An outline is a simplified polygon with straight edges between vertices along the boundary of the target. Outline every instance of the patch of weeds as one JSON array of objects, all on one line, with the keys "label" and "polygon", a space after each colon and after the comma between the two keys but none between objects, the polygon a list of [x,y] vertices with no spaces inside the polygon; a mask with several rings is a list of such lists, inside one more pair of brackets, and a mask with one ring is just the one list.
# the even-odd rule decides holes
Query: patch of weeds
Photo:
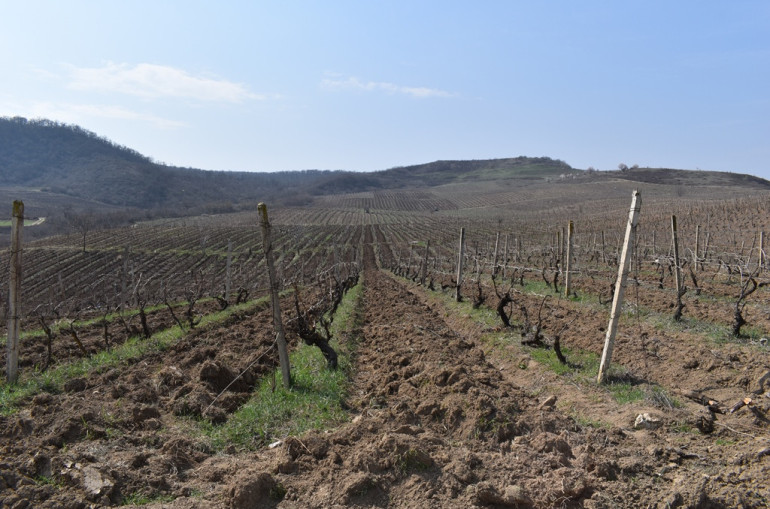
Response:
[{"label": "patch of weeds", "polygon": [[432,462],[429,456],[415,449],[411,448],[396,457],[395,468],[403,475],[413,472],[424,472],[432,467]]},{"label": "patch of weeds", "polygon": [[669,395],[665,389],[657,385],[645,387],[646,399],[648,401],[656,407],[670,410],[676,408],[681,408],[682,404],[679,400]]},{"label": "patch of weeds", "polygon": [[536,361],[557,374],[562,375],[572,374],[588,378],[595,377],[598,372],[599,356],[591,352],[579,349],[574,349],[562,348],[562,352],[569,362],[563,365],[559,360],[554,350],[550,349],[531,347],[525,347],[525,351]]},{"label": "patch of weeds", "polygon": [[607,385],[608,390],[617,403],[624,404],[641,401],[646,399],[646,394],[645,389],[629,382],[615,382]]},{"label": "patch of weeds", "polygon": [[671,427],[672,431],[679,433],[694,434],[698,431],[689,423],[685,421],[678,421]]},{"label": "patch of weeds", "polygon": [[719,446],[731,446],[737,443],[737,440],[732,440],[719,438],[715,440],[715,444]]},{"label": "patch of weeds", "polygon": [[544,281],[538,280],[527,280],[522,290],[524,293],[537,294],[541,294],[545,295],[548,294],[555,294],[551,286],[547,285]]},{"label": "patch of weeds", "polygon": [[[574,368],[568,364],[562,364],[557,357],[554,350],[550,349],[530,347],[525,348],[532,359],[559,375],[563,375],[574,372]],[[565,350],[565,357],[567,354]]]},{"label": "patch of weeds", "polygon": [[58,489],[63,487],[62,482],[50,476],[39,475],[34,478],[34,482],[38,485],[42,486],[45,485],[51,486]]},{"label": "patch of weeds", "polygon": [[286,495],[287,489],[281,483],[277,483],[269,492],[269,498],[275,501],[282,501]]},{"label": "patch of weeds", "polygon": [[571,415],[571,416],[578,426],[582,428],[605,429],[610,429],[612,428],[611,424],[605,422],[598,419],[593,419],[588,417],[581,413],[575,413]]}]

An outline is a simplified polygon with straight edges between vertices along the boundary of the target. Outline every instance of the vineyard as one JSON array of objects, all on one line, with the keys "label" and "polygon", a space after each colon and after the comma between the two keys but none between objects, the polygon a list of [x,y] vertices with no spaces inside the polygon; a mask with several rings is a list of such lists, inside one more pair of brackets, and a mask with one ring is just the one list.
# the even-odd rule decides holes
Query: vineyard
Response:
[{"label": "vineyard", "polygon": [[[24,244],[18,383],[0,386],[0,507],[468,507],[766,507],[770,498],[770,344],[770,267],[767,261],[770,203],[767,193],[709,186],[693,189],[619,181],[610,186],[591,181],[574,187],[566,201],[566,183],[505,188],[482,182],[422,190],[387,191],[320,197],[311,208],[283,207],[272,212],[273,250],[294,376],[292,389],[282,387],[269,293],[270,284],[256,211],[153,221],[122,228],[46,238]],[[634,187],[642,193],[641,219],[632,232],[627,281],[608,379],[597,381]],[[8,296],[9,254],[0,254],[0,295]],[[4,302],[2,325],[8,322],[9,307]]]}]

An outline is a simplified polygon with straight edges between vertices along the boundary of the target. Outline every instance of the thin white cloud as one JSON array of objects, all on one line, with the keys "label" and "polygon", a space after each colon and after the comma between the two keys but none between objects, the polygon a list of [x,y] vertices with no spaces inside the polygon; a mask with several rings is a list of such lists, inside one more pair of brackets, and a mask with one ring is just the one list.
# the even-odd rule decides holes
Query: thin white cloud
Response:
[{"label": "thin white cloud", "polygon": [[242,84],[220,79],[192,75],[183,70],[172,67],[145,63],[135,65],[110,63],[98,68],[83,68],[68,66],[70,78],[68,86],[72,90],[120,93],[150,99],[171,97],[204,101],[238,103],[252,99],[265,99],[265,97],[252,93]]},{"label": "thin white cloud", "polygon": [[345,90],[378,91],[390,94],[398,94],[407,95],[415,98],[452,97],[456,95],[443,90],[424,87],[415,87],[403,86],[387,82],[383,82],[363,81],[356,77],[349,77],[345,78],[333,76],[329,76],[321,81],[322,87],[334,90]]},{"label": "thin white cloud", "polygon": [[90,118],[100,118],[136,121],[147,123],[162,129],[174,129],[188,126],[183,122],[165,118],[155,115],[131,110],[120,106],[66,103],[37,102],[23,107],[17,106],[11,109],[19,112],[15,114],[31,118],[46,118],[68,123],[81,123]]}]

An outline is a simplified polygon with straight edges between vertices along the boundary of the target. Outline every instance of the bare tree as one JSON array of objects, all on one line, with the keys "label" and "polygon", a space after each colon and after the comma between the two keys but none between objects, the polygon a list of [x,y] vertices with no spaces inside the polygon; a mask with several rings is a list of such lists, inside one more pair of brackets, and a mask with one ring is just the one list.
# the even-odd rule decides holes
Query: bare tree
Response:
[{"label": "bare tree", "polygon": [[69,209],[64,212],[64,216],[71,228],[77,232],[82,238],[82,249],[85,254],[86,248],[86,240],[88,233],[96,227],[97,222],[95,213],[93,211],[75,212],[71,209]]}]

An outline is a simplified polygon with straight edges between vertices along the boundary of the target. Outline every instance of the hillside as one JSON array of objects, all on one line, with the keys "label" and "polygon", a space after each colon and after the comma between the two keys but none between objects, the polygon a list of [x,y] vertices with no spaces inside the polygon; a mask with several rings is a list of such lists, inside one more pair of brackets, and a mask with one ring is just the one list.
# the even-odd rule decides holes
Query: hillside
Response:
[{"label": "hillside", "polygon": [[312,171],[263,174],[243,172],[216,172],[166,166],[159,164],[129,148],[118,145],[79,127],[43,120],[31,120],[16,118],[0,118],[0,173],[3,177],[3,187],[16,187],[91,200],[96,207],[101,204],[140,208],[191,209],[197,212],[208,207],[226,208],[227,204],[271,198],[300,182],[313,182],[325,173]]},{"label": "hillside", "polygon": [[770,190],[770,182],[753,176],[728,173],[642,168],[611,172],[592,172],[575,169],[563,161],[546,157],[521,157],[486,160],[442,161],[394,168],[370,173],[311,170],[269,173],[209,171],[161,165],[132,149],[117,144],[79,127],[46,120],[0,117],[0,196],[23,198],[31,215],[56,216],[68,208],[125,216],[127,211],[146,217],[197,215],[203,213],[221,213],[250,209],[257,201],[267,201],[278,205],[305,206],[321,201],[330,202],[324,196],[372,192],[394,192],[443,187],[445,192],[465,194],[473,186],[475,194],[498,193],[504,188],[515,193],[524,186],[563,181],[596,182],[635,182],[677,187],[710,186],[758,190]]},{"label": "hillside", "polygon": [[387,189],[433,186],[470,181],[516,178],[543,178],[576,171],[565,163],[545,157],[466,161],[441,161],[368,173],[317,170],[269,173],[207,171],[161,165],[131,149],[114,143],[80,127],[44,120],[31,120],[16,118],[0,118],[0,169],[5,187],[29,188],[45,192],[89,199],[103,204],[143,208],[171,208],[198,209],[203,205],[222,210],[222,202],[237,203],[252,202],[256,199],[289,199],[296,205],[309,201],[313,196]]}]

